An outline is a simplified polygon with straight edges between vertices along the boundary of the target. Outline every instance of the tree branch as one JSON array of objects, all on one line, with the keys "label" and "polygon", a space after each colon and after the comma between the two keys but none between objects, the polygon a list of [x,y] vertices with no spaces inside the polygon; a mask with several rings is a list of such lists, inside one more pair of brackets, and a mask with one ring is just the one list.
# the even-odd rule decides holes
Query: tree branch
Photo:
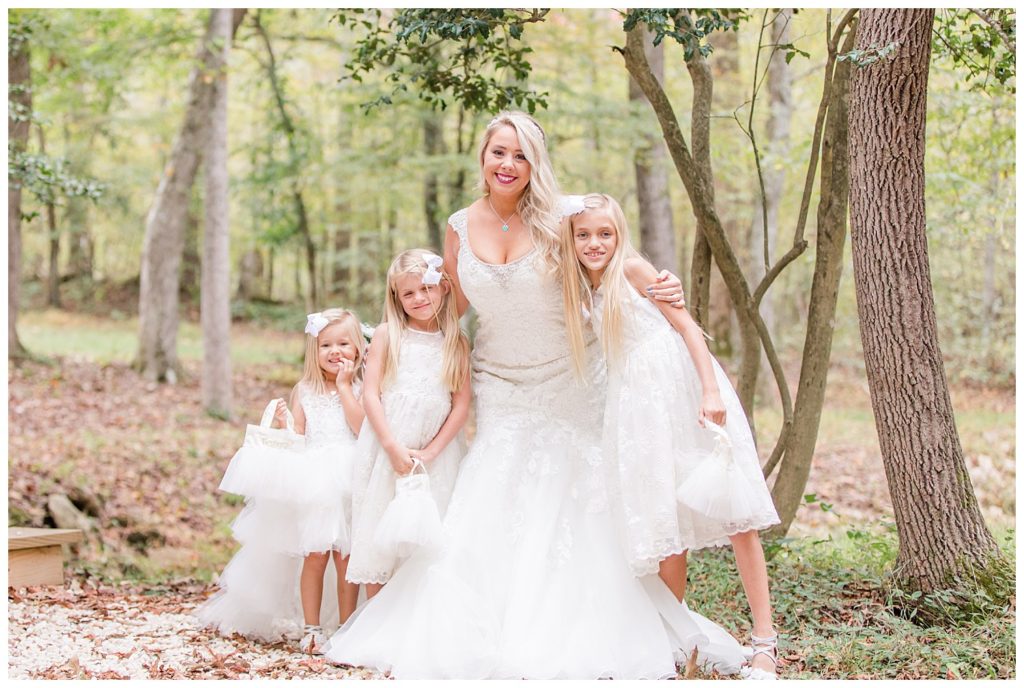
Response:
[{"label": "tree branch", "polygon": [[981,9],[969,8],[969,10],[980,18],[994,30],[995,30],[1009,50],[1011,54],[1016,55],[1015,45],[1015,41],[1008,36],[1003,29],[1000,23],[995,19],[985,10]]}]

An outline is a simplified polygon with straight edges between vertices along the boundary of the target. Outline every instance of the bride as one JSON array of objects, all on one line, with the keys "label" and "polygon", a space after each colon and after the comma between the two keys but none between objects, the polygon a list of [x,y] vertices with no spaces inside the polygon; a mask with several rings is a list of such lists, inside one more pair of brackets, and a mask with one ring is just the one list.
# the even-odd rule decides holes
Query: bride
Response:
[{"label": "bride", "polygon": [[[726,672],[736,671],[743,658],[738,644],[720,628],[681,605],[657,576],[637,580],[627,565],[607,508],[608,493],[599,451],[604,390],[603,361],[591,336],[588,382],[580,385],[573,376],[562,306],[558,258],[559,190],[547,155],[544,132],[533,118],[521,112],[502,112],[488,125],[479,154],[483,197],[449,217],[443,269],[454,281],[460,314],[472,303],[480,319],[472,355],[477,434],[460,470],[445,520],[446,545],[440,552],[420,552],[405,562],[382,591],[361,607],[330,640],[324,654],[337,663],[374,667],[397,678],[609,678],[628,679],[674,677],[677,663],[698,649],[698,659]],[[668,300],[679,294],[677,282],[652,285]]]}]

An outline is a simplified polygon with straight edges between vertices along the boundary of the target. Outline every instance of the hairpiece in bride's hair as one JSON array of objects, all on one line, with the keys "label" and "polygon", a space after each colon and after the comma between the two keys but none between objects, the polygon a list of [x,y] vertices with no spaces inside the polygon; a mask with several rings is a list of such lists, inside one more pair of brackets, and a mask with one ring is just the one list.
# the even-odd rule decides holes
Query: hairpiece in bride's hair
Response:
[{"label": "hairpiece in bride's hair", "polygon": [[[524,118],[527,123],[531,126],[540,137],[542,141],[546,142],[546,138],[544,133],[540,126],[534,120]],[[489,129],[500,123],[510,123],[506,117],[496,116],[488,123],[486,128]]]},{"label": "hairpiece in bride's hair", "polygon": [[329,320],[323,316],[321,312],[307,314],[307,323],[305,327],[305,333],[312,335],[313,337],[317,337],[322,329],[326,327],[329,323]]},{"label": "hairpiece in bride's hair", "polygon": [[586,208],[584,201],[584,196],[578,195],[568,195],[560,198],[557,206],[559,218],[563,218],[583,212]]},{"label": "hairpiece in bride's hair", "polygon": [[441,281],[442,275],[439,269],[443,264],[443,259],[435,254],[431,253],[424,254],[424,259],[427,265],[427,270],[422,277],[422,284],[427,285],[437,285]]}]

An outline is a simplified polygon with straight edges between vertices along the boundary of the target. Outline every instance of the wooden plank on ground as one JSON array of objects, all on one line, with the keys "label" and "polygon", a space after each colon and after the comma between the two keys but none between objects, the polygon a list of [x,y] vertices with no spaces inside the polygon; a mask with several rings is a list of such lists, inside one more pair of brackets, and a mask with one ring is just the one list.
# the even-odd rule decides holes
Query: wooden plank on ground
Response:
[{"label": "wooden plank on ground", "polygon": [[8,568],[8,585],[12,587],[20,587],[34,585],[63,585],[63,558],[60,545],[15,550],[9,551]]},{"label": "wooden plank on ground", "polygon": [[9,527],[8,532],[8,551],[67,544],[73,544],[83,541],[82,531],[77,529],[59,529],[43,528]]}]

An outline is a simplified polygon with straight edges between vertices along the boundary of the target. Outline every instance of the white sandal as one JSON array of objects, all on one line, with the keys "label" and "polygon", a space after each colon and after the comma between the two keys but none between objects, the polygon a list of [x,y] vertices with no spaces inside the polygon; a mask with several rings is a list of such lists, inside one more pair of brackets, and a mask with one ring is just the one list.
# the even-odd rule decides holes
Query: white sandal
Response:
[{"label": "white sandal", "polygon": [[[752,633],[750,637],[751,641],[751,650],[747,666],[741,667],[741,675],[744,679],[753,680],[777,680],[778,653],[777,647],[778,635],[774,633],[772,636],[762,637],[757,636]],[[771,659],[776,668],[776,672],[771,672],[748,665],[758,655],[762,655]]]},{"label": "white sandal", "polygon": [[306,624],[304,627],[304,635],[299,644],[300,651],[306,654],[315,654],[319,655],[323,654],[322,648],[326,641],[326,637],[322,631],[322,627],[318,625]]}]

